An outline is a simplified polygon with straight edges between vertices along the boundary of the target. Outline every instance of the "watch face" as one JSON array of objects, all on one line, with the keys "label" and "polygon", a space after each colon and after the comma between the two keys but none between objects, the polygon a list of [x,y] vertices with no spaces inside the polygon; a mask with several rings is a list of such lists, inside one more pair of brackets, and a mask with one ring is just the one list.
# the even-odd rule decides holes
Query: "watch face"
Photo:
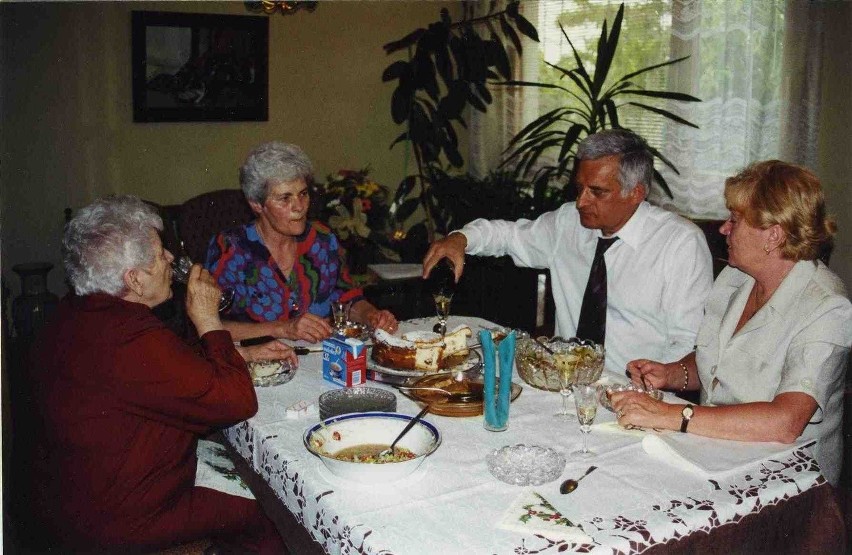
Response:
[{"label": "watch face", "polygon": [[694,412],[693,407],[691,406],[686,406],[682,411],[682,416],[687,419],[691,418]]}]

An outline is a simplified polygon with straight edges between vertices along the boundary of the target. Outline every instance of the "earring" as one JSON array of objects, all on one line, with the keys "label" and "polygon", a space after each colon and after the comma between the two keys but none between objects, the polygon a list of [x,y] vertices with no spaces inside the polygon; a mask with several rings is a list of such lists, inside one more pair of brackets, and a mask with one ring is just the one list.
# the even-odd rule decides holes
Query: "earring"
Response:
[{"label": "earring", "polygon": [[764,252],[768,255],[771,251],[767,242],[763,247]]}]

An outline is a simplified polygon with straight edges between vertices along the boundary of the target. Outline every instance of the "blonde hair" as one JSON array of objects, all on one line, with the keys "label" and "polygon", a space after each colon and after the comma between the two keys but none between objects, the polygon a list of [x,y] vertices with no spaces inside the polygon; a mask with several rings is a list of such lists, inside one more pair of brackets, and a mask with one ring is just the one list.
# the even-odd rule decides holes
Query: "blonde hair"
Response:
[{"label": "blonde hair", "polygon": [[728,209],[740,213],[748,224],[759,229],[766,229],[777,223],[785,233],[785,240],[780,249],[782,256],[790,260],[813,260],[818,258],[831,247],[836,229],[834,219],[826,215],[824,195],[818,178],[805,168],[776,160],[770,160],[753,164],[725,181],[725,198]]}]

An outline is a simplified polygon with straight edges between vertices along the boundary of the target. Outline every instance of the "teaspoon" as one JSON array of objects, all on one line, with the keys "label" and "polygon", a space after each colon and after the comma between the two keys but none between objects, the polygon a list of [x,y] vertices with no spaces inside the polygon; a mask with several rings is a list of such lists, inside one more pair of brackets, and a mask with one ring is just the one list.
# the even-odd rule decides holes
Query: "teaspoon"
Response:
[{"label": "teaspoon", "polygon": [[578,486],[580,481],[593,471],[598,468],[595,466],[590,466],[583,475],[576,479],[568,479],[563,482],[560,486],[560,492],[563,494],[568,494],[574,491]]}]

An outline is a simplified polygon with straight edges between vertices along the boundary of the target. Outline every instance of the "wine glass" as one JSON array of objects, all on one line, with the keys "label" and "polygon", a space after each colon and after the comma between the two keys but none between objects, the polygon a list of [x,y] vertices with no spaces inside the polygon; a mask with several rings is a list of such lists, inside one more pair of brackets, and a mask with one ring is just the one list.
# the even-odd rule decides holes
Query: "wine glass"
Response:
[{"label": "wine glass", "polygon": [[443,258],[433,267],[428,278],[439,321],[432,330],[436,332],[445,335],[447,327],[447,321],[450,311],[452,299],[455,292],[456,285],[455,281],[454,266],[448,259]]},{"label": "wine glass", "polygon": [[595,418],[598,404],[597,387],[593,385],[576,385],[573,389],[575,403],[578,421],[579,421],[583,439],[582,449],[574,451],[570,455],[579,458],[589,458],[595,456],[594,452],[588,449],[587,444],[587,439],[588,435],[591,431],[591,426]]},{"label": "wine glass", "polygon": [[[172,280],[177,283],[186,284],[188,281],[193,262],[187,255],[182,255],[172,261]],[[218,310],[221,312],[229,308],[233,301],[234,297],[234,289],[226,288],[221,291]]]},{"label": "wine glass", "polygon": [[574,417],[575,413],[570,409],[568,399],[571,394],[577,375],[577,367],[580,360],[578,357],[569,353],[558,353],[554,355],[554,363],[556,367],[559,378],[560,386],[560,394],[562,398],[562,407],[560,412],[556,413],[556,417],[563,418]]}]

